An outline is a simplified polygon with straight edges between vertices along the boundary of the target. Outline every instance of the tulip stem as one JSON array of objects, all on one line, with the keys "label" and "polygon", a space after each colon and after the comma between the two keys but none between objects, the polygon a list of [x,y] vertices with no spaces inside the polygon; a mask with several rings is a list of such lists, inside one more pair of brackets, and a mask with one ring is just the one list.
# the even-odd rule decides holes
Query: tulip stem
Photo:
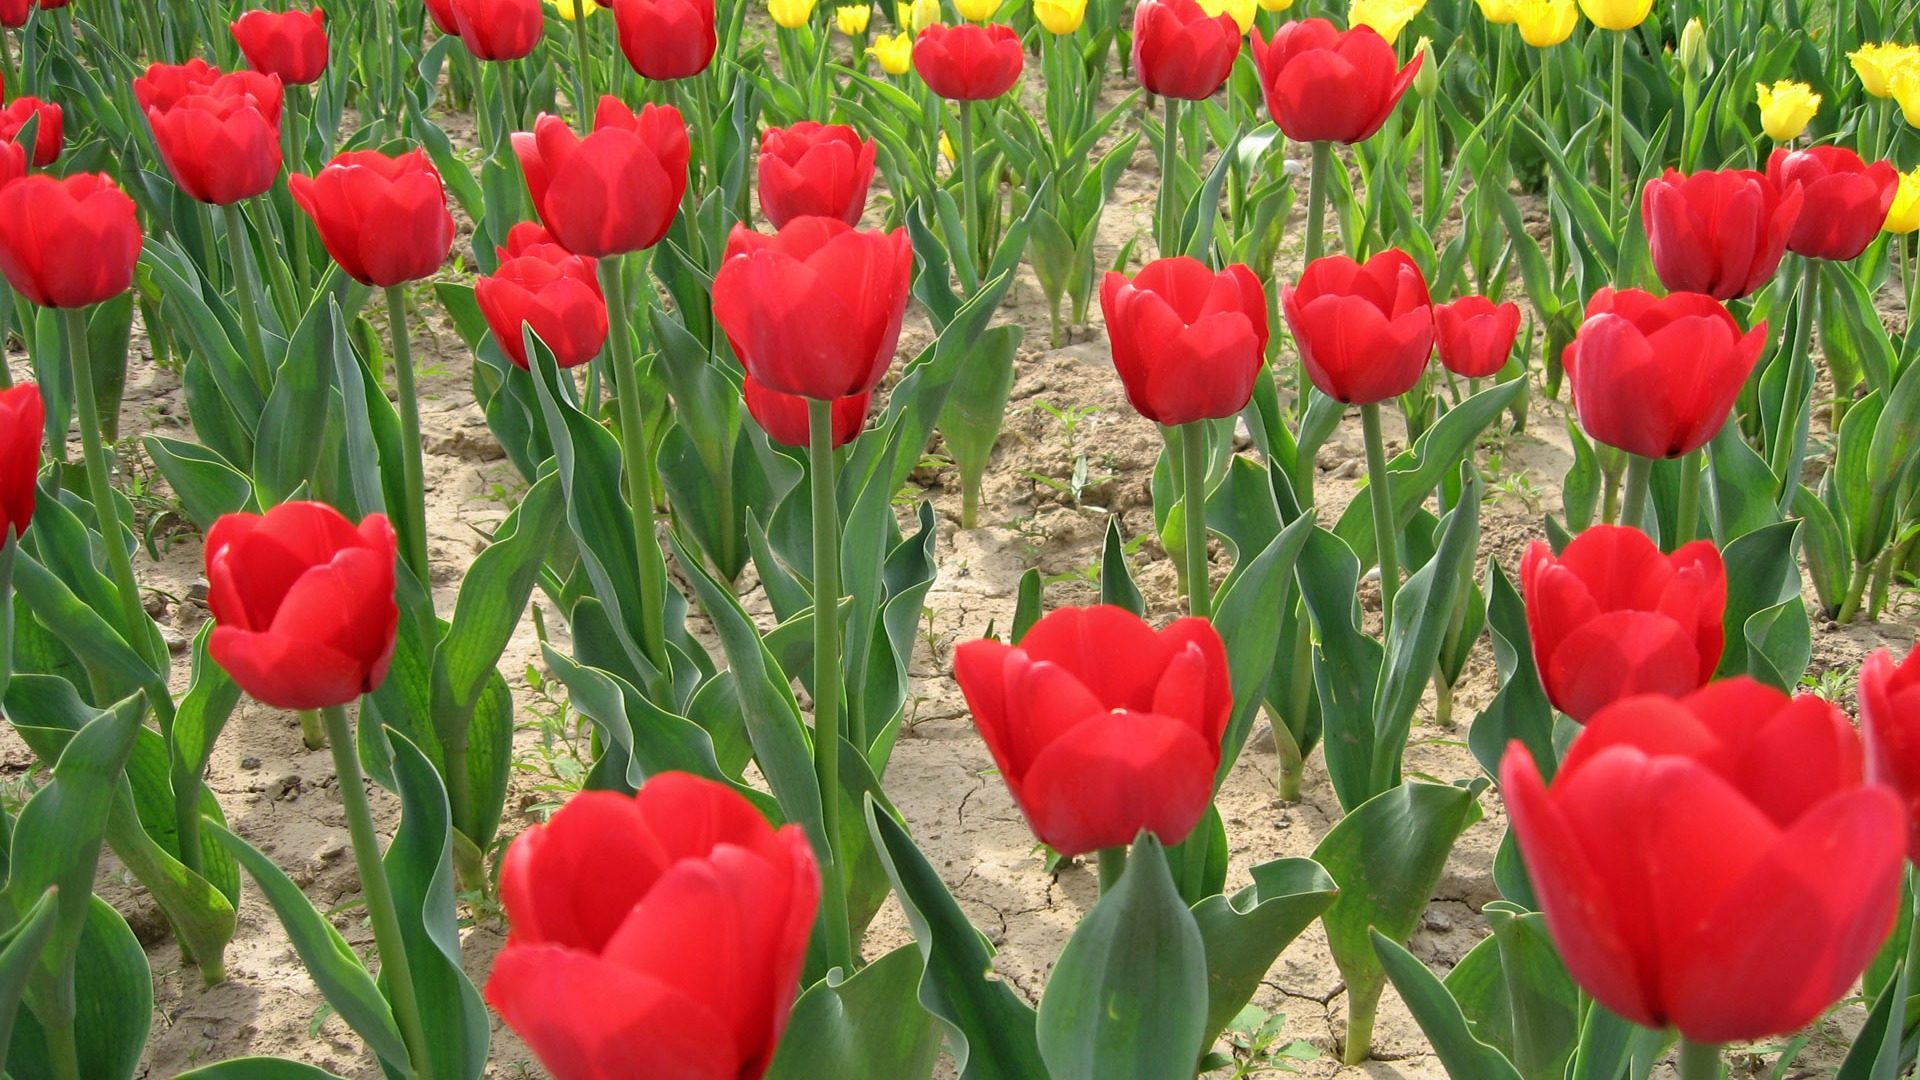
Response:
[{"label": "tulip stem", "polygon": [[244,217],[237,202],[222,205],[233,277],[236,282],[242,327],[248,359],[255,381],[263,393],[270,393],[274,376],[268,367],[259,315],[261,299],[258,281],[251,270]]},{"label": "tulip stem", "polygon": [[1622,159],[1623,145],[1623,77],[1626,30],[1613,31],[1613,62],[1611,93],[1612,121],[1609,159],[1612,199],[1609,216],[1616,245],[1622,243],[1625,211],[1625,167]]},{"label": "tulip stem", "polygon": [[577,103],[580,132],[583,138],[591,131],[597,98],[595,92],[587,34],[588,30],[587,14],[583,0],[574,0],[574,18],[570,20],[575,51],[576,79],[582,99]]},{"label": "tulip stem", "polygon": [[1679,1047],[1678,1070],[1679,1080],[1719,1080],[1722,1074],[1721,1049],[1719,1044],[1697,1042],[1683,1036]]},{"label": "tulip stem", "polygon": [[1805,257],[1802,262],[1793,347],[1784,356],[1789,365],[1773,445],[1769,446],[1769,464],[1782,488],[1779,503],[1783,509],[1790,506],[1797,489],[1805,452],[1805,434],[1801,429],[1801,413],[1809,392],[1807,381],[1813,328],[1818,317],[1821,270],[1820,260]]},{"label": "tulip stem", "polygon": [[829,962],[851,971],[853,957],[846,899],[846,878],[839,854],[841,706],[840,633],[838,606],[840,595],[840,527],[833,439],[833,402],[809,398],[809,452],[813,538],[814,654],[814,754],[827,850],[822,853],[824,924]]},{"label": "tulip stem", "polygon": [[1697,449],[1681,457],[1679,462],[1681,473],[1675,525],[1667,549],[1671,551],[1689,542],[1695,537],[1699,512],[1702,470],[1704,451]]},{"label": "tulip stem", "polygon": [[405,561],[426,593],[431,596],[424,502],[424,484],[421,430],[404,290],[404,285],[386,286],[385,295],[389,318],[402,438],[401,464],[409,535],[405,537]]},{"label": "tulip stem", "polygon": [[[1333,166],[1332,144],[1324,139],[1312,142],[1312,160],[1310,173],[1307,215],[1304,236],[1304,263],[1309,266],[1323,256],[1325,241],[1325,219],[1328,196],[1329,174]],[[1308,406],[1310,382],[1303,359],[1296,364],[1294,413],[1303,420]],[[1312,503],[1312,493],[1309,486],[1302,496],[1304,503]]]},{"label": "tulip stem", "polygon": [[1645,531],[1644,521],[1653,460],[1636,454],[1629,454],[1626,468],[1622,506],[1618,521],[1620,525]]},{"label": "tulip stem", "polygon": [[[656,695],[671,684],[671,669],[664,636],[665,565],[654,523],[653,464],[645,423],[639,364],[634,354],[627,305],[629,300],[625,285],[622,256],[616,255],[599,259],[599,273],[607,303],[621,437],[620,441],[627,474],[627,488],[638,554],[642,608],[642,650],[657,669]],[[666,698],[656,696],[655,702],[665,704]]]},{"label": "tulip stem", "polygon": [[431,1080],[431,1061],[396,905],[382,862],[379,839],[374,827],[351,725],[344,705],[329,705],[322,709],[355,862],[395,1018],[408,1051],[416,1080]]},{"label": "tulip stem", "polygon": [[1382,640],[1386,638],[1392,624],[1393,604],[1398,587],[1397,531],[1395,527],[1379,403],[1370,403],[1361,406],[1368,465],[1368,482],[1373,514],[1380,579],[1382,614]]},{"label": "tulip stem", "polygon": [[302,734],[303,745],[309,750],[319,750],[327,747],[328,741],[323,721],[318,711],[310,709],[300,709],[297,713]]},{"label": "tulip stem", "polygon": [[958,151],[962,176],[962,223],[964,255],[976,275],[982,271],[980,247],[983,241],[983,228],[979,211],[980,198],[978,168],[974,153],[973,101],[961,99],[958,103],[959,123]]},{"label": "tulip stem", "polygon": [[1104,897],[1116,886],[1124,873],[1129,851],[1128,846],[1122,845],[1099,849],[1096,855],[1098,870],[1099,895]]},{"label": "tulip stem", "polygon": [[1210,618],[1212,598],[1208,555],[1205,499],[1208,468],[1208,434],[1205,421],[1193,421],[1180,426],[1183,473],[1183,508],[1190,615],[1203,618]]},{"label": "tulip stem", "polygon": [[1161,258],[1169,258],[1178,255],[1178,196],[1176,178],[1176,159],[1180,118],[1179,99],[1169,95],[1163,97],[1164,107],[1163,135],[1160,153],[1160,172],[1157,209],[1157,241]]}]

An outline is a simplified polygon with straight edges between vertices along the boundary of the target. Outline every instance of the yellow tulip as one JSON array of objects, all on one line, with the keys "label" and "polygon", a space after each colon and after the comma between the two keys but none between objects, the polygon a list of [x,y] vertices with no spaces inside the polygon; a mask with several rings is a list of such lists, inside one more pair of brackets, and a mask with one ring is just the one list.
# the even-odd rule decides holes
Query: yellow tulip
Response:
[{"label": "yellow tulip", "polygon": [[1888,63],[1898,46],[1871,42],[1848,54],[1856,75],[1869,95],[1882,98],[1890,97]]},{"label": "yellow tulip", "polygon": [[1420,59],[1421,65],[1413,80],[1413,88],[1420,97],[1431,97],[1439,87],[1440,68],[1435,59],[1431,39],[1422,35],[1418,40],[1415,52]]},{"label": "yellow tulip", "polygon": [[1888,213],[1883,229],[1888,233],[1909,234],[1920,230],[1920,167],[1912,172],[1900,174],[1897,192]]},{"label": "yellow tulip", "polygon": [[896,23],[904,31],[916,34],[927,26],[940,21],[940,9],[939,0],[911,0],[911,2],[896,2]]},{"label": "yellow tulip", "polygon": [[836,23],[840,31],[849,38],[858,37],[866,33],[870,23],[872,8],[866,4],[853,5],[836,7],[835,12]]},{"label": "yellow tulip", "polygon": [[1770,85],[1757,84],[1757,101],[1761,114],[1762,126],[1769,137],[1780,142],[1788,142],[1802,134],[1818,110],[1822,100],[1821,95],[1814,94],[1808,84],[1785,80]]},{"label": "yellow tulip", "polygon": [[1483,16],[1488,22],[1496,24],[1512,24],[1518,21],[1518,0],[1476,0]]},{"label": "yellow tulip", "polygon": [[1294,0],[1258,0],[1258,6],[1263,10],[1277,13],[1289,10],[1293,5]]},{"label": "yellow tulip", "polygon": [[942,130],[939,141],[939,149],[941,156],[951,163],[957,161],[957,156],[952,142],[946,132]]},{"label": "yellow tulip", "polygon": [[889,75],[901,75],[910,69],[913,44],[911,34],[904,31],[896,35],[877,35],[872,44],[866,51],[875,58],[882,70]]},{"label": "yellow tulip", "polygon": [[1602,29],[1621,31],[1635,28],[1648,17],[1653,0],[1579,0],[1579,6],[1589,20]]},{"label": "yellow tulip", "polygon": [[1047,31],[1056,35],[1068,35],[1078,30],[1084,21],[1087,0],[1034,0],[1033,7],[1034,15]]},{"label": "yellow tulip", "polygon": [[1251,30],[1258,8],[1257,0],[1199,0],[1200,6],[1209,18],[1215,18],[1224,13],[1232,16],[1241,34],[1246,34]]},{"label": "yellow tulip", "polygon": [[601,6],[594,0],[549,0],[562,20],[572,21],[581,16],[592,16]]},{"label": "yellow tulip", "polygon": [[1000,0],[954,0],[956,9],[963,19],[974,22],[988,22],[1000,6]]},{"label": "yellow tulip", "polygon": [[1517,22],[1523,39],[1530,47],[1545,48],[1562,43],[1570,37],[1578,19],[1578,11],[1573,0],[1517,0],[1516,7]]},{"label": "yellow tulip", "polygon": [[1907,123],[1912,126],[1920,127],[1920,68],[1902,66],[1891,69],[1888,78],[1888,94],[1899,106]]},{"label": "yellow tulip", "polygon": [[1390,43],[1394,43],[1404,28],[1425,7],[1425,0],[1350,0],[1348,19],[1349,29],[1362,25],[1371,27]]},{"label": "yellow tulip", "polygon": [[1700,19],[1696,17],[1688,21],[1681,33],[1677,53],[1683,71],[1688,78],[1698,80],[1705,72],[1706,68],[1704,48],[1704,29]]},{"label": "yellow tulip", "polygon": [[768,0],[768,11],[774,22],[782,28],[795,29],[807,25],[814,9],[816,0]]}]

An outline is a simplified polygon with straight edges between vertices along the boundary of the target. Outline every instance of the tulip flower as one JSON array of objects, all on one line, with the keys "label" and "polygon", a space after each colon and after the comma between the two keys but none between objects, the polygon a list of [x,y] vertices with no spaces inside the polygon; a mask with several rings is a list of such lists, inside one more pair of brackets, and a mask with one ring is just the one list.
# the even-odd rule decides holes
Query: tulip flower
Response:
[{"label": "tulip flower", "polygon": [[28,174],[28,161],[26,148],[13,141],[0,141],[0,188]]},{"label": "tulip flower", "polygon": [[136,102],[143,112],[168,111],[183,99],[198,96],[229,97],[249,96],[270,124],[280,124],[284,100],[284,92],[280,79],[275,75],[252,71],[225,72],[196,57],[182,65],[154,64],[131,83]]},{"label": "tulip flower", "polygon": [[1258,0],[1258,5],[1262,10],[1275,13],[1280,13],[1291,9],[1295,0]]},{"label": "tulip flower", "polygon": [[539,41],[544,28],[544,11],[540,0],[451,0],[457,31],[463,43],[476,59],[487,61],[504,61],[520,59],[530,54]]},{"label": "tulip flower", "polygon": [[1920,49],[1912,45],[1885,43],[1868,43],[1847,55],[1857,76],[1868,94],[1875,97],[1888,98],[1893,94],[1891,82],[1895,75],[1920,65]]},{"label": "tulip flower", "polygon": [[870,392],[879,382],[896,351],[912,267],[912,251],[904,228],[890,233],[854,229],[836,218],[796,218],[771,237],[735,226],[712,288],[714,314],[747,372],[771,390],[827,402]]},{"label": "tulip flower", "polygon": [[1518,22],[1518,0],[1475,0],[1482,15],[1488,22],[1498,25],[1512,24]]},{"label": "tulip flower", "polygon": [[1131,280],[1120,272],[1107,273],[1100,290],[1101,304],[1112,341],[1113,359],[1132,406],[1143,416],[1168,427],[1236,415],[1250,399],[1256,374],[1263,367],[1268,334],[1265,293],[1250,269],[1236,263],[1215,274],[1197,259],[1178,257],[1151,261]]},{"label": "tulip flower", "polygon": [[1887,936],[1898,904],[1906,834],[1899,799],[1883,788],[1862,784],[1860,741],[1837,708],[1810,695],[1797,698],[1739,677],[1681,699],[1632,697],[1602,710],[1573,742],[1549,789],[1525,746],[1511,744],[1500,770],[1514,832],[1555,944],[1573,980],[1613,1013],[1647,1028],[1676,1028],[1691,1044],[1682,1057],[1714,1053],[1710,1045],[1791,1033],[1813,1022],[1848,991]]},{"label": "tulip flower", "polygon": [[424,151],[414,150],[393,158],[373,150],[341,153],[315,176],[294,175],[288,179],[294,201],[311,217],[329,254],[350,276],[362,283],[385,288],[430,276],[438,270],[451,249],[454,227],[441,178]]},{"label": "tulip flower", "polygon": [[230,31],[252,70],[278,77],[285,85],[303,85],[317,81],[324,73],[328,63],[329,43],[323,10],[316,8],[309,12],[294,10],[280,13],[264,10],[248,11],[230,24]]},{"label": "tulip flower", "polygon": [[1037,838],[1068,856],[1127,845],[1144,828],[1169,845],[1183,840],[1206,813],[1232,699],[1225,650],[1215,629],[1204,619],[1184,618],[1157,632],[1133,613],[1114,606],[1056,609],[1035,623],[1017,647],[990,640],[969,641],[955,649],[954,673],[1001,776]]},{"label": "tulip flower", "polygon": [[1545,48],[1560,44],[1569,38],[1577,24],[1579,13],[1574,0],[1515,0],[1516,21],[1523,41],[1534,48]]},{"label": "tulip flower", "polygon": [[1920,126],[1920,67],[1910,63],[1892,70],[1888,80],[1889,95],[1900,108],[1903,118],[1911,126]]},{"label": "tulip flower", "polygon": [[423,0],[425,8],[431,20],[442,34],[454,37],[459,37],[459,29],[453,7],[453,0]]},{"label": "tulip flower", "polygon": [[787,129],[769,128],[763,135],[757,170],[761,210],[776,229],[801,216],[835,217],[850,225],[857,224],[863,212],[874,172],[877,144],[863,139],[849,126],[802,121]]},{"label": "tulip flower", "polygon": [[1321,391],[1344,403],[1363,405],[1388,400],[1413,389],[1421,377],[1433,348],[1433,323],[1427,285],[1417,265],[1400,249],[1388,249],[1362,265],[1344,256],[1329,256],[1308,265],[1297,285],[1282,287],[1282,306],[1310,379]]},{"label": "tulip flower", "polygon": [[1620,31],[1633,29],[1646,19],[1651,10],[1652,0],[1578,0],[1581,9],[1589,20],[1601,29]]},{"label": "tulip flower", "polygon": [[1269,43],[1255,30],[1252,50],[1270,113],[1287,138],[1303,142],[1361,142],[1378,131],[1411,83],[1419,67],[1418,58],[1398,70],[1392,47],[1370,26],[1339,32],[1325,19],[1307,19],[1284,24]]},{"label": "tulip flower", "polygon": [[1661,178],[1648,182],[1642,204],[1642,215],[1657,275],[1668,290],[1703,293],[1723,301],[1748,296],[1768,283],[1778,270],[1791,234],[1803,211],[1804,193],[1798,186],[1783,194],[1766,176],[1750,170],[1700,171],[1687,176],[1670,169]]},{"label": "tulip flower", "polygon": [[917,34],[922,30],[941,21],[941,12],[938,0],[903,0],[895,4],[896,16],[896,25],[910,34]]},{"label": "tulip flower", "polygon": [[24,535],[33,516],[45,429],[44,403],[38,387],[33,384],[22,384],[0,392],[0,541]]},{"label": "tulip flower", "polygon": [[1006,93],[1019,81],[1025,57],[1017,34],[1005,24],[944,26],[936,23],[919,32],[912,53],[913,67],[937,96],[954,101],[990,100]]},{"label": "tulip flower", "polygon": [[1757,103],[1761,114],[1762,126],[1768,136],[1776,141],[1789,142],[1799,137],[1817,113],[1823,96],[1813,93],[1808,84],[1782,79],[1771,85],[1757,84]]},{"label": "tulip flower", "polygon": [[1883,648],[1869,655],[1861,666],[1857,693],[1869,780],[1895,792],[1905,804],[1908,827],[1908,857],[1920,864],[1920,648],[1909,653],[1905,660],[1896,663],[1889,652]]},{"label": "tulip flower", "polygon": [[596,0],[552,0],[556,12],[563,21],[572,22],[584,17],[589,17],[602,8]]},{"label": "tulip flower", "polygon": [[1497,304],[1484,296],[1466,296],[1450,304],[1433,306],[1434,331],[1439,359],[1448,370],[1461,377],[1477,379],[1494,375],[1507,365],[1521,322],[1521,313],[1517,304],[1510,302]]},{"label": "tulip flower", "polygon": [[515,839],[501,865],[500,894],[511,932],[486,982],[485,997],[558,1080],[620,1080],[632,1077],[697,1077],[757,1080],[765,1073],[788,1021],[821,895],[821,878],[813,853],[797,824],[774,829],[744,797],[720,783],[668,771],[651,777],[634,797],[603,791],[577,793],[545,824],[531,827]]},{"label": "tulip flower", "polygon": [[1048,32],[1060,36],[1071,34],[1083,26],[1087,0],[1034,0],[1033,9],[1035,17]]},{"label": "tulip flower", "polygon": [[0,27],[11,29],[19,29],[25,25],[35,5],[34,0],[0,0]]},{"label": "tulip flower", "polygon": [[37,168],[44,168],[58,159],[63,147],[63,111],[58,104],[45,102],[33,97],[21,96],[0,109],[0,141],[15,141],[23,132],[30,120],[38,120],[32,150],[31,164]]},{"label": "tulip flower", "polygon": [[873,9],[867,3],[835,7],[836,24],[841,33],[850,38],[859,38],[867,33]]},{"label": "tulip flower", "polygon": [[1726,572],[1718,550],[1708,541],[1694,541],[1665,556],[1640,529],[1597,524],[1575,536],[1557,558],[1547,544],[1535,540],[1521,561],[1520,574],[1534,658],[1548,698],[1557,709],[1583,724],[1613,701],[1639,694],[1686,695],[1706,684],[1717,667],[1724,647],[1723,618],[1727,594]]},{"label": "tulip flower", "polygon": [[251,95],[221,96],[209,94],[184,97],[167,109],[150,108],[146,115],[159,152],[180,189],[194,200],[224,207],[267,192],[278,178],[283,163],[279,127],[268,121]]},{"label": "tulip flower", "polygon": [[1776,148],[1767,164],[1767,176],[1784,194],[1798,188],[1803,194],[1803,208],[1787,242],[1788,249],[1809,258],[1844,261],[1858,257],[1881,229],[1898,187],[1898,172],[1892,164],[1880,160],[1869,165],[1848,149],[1824,144],[1797,151]]},{"label": "tulip flower", "polygon": [[1900,174],[1896,194],[1883,225],[1883,231],[1896,234],[1910,234],[1920,229],[1920,167],[1913,171]]},{"label": "tulip flower", "polygon": [[532,133],[515,133],[511,140],[541,220],[564,247],[583,256],[604,257],[650,248],[663,238],[677,213],[688,181],[690,143],[682,115],[672,106],[645,105],[637,115],[616,97],[601,98],[591,134],[578,137],[564,119],[541,114]]},{"label": "tulip flower", "polygon": [[686,78],[704,72],[711,62],[717,47],[714,0],[614,0],[613,7],[620,46],[630,65],[643,77],[658,81]]},{"label": "tulip flower", "polygon": [[1396,43],[1401,32],[1425,7],[1426,0],[1350,0],[1348,18],[1349,29],[1363,25],[1372,28],[1390,44]]},{"label": "tulip flower", "polygon": [[999,7],[1002,0],[954,0],[955,8],[963,20],[983,23],[991,20]]},{"label": "tulip flower", "polygon": [[1244,36],[1249,33],[1254,25],[1259,7],[1256,0],[1199,0],[1202,11],[1210,18],[1216,18],[1223,14],[1231,16],[1235,23],[1239,36]]},{"label": "tulip flower", "polygon": [[767,7],[769,15],[776,25],[785,29],[797,29],[808,24],[817,0],[768,0]]},{"label": "tulip flower", "polygon": [[[749,413],[772,440],[784,445],[804,448],[810,445],[808,399],[771,390],[749,375],[743,381],[743,398]],[[836,450],[862,433],[870,408],[871,392],[832,401],[832,447]]]},{"label": "tulip flower", "polygon": [[553,352],[557,367],[568,368],[584,363],[599,355],[609,333],[609,316],[593,263],[554,244],[532,245],[531,253],[503,261],[493,274],[476,282],[475,297],[493,335],[512,362],[523,369],[530,367],[521,327],[528,325]]},{"label": "tulip flower", "polygon": [[1224,83],[1240,53],[1241,33],[1233,17],[1225,13],[1210,17],[1196,0],[1142,0],[1135,9],[1133,40],[1133,62],[1136,73],[1149,93],[1193,102],[1210,98]]},{"label": "tulip flower", "polygon": [[43,175],[28,176],[0,188],[0,270],[14,290],[38,306],[56,308],[83,308],[115,297],[129,289],[143,241],[134,201],[106,174],[76,174],[59,180]]},{"label": "tulip flower", "polygon": [[912,66],[913,42],[910,33],[904,31],[894,35],[877,34],[866,52],[871,55],[886,74],[896,76],[905,74]]}]

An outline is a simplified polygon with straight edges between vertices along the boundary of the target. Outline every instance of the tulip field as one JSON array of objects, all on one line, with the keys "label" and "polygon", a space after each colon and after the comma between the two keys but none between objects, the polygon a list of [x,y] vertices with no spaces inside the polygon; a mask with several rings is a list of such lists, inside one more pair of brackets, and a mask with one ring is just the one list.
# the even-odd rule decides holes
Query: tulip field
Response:
[{"label": "tulip field", "polygon": [[1920,1058],[1920,0],[51,0],[0,0],[0,1080],[1222,1080],[1282,1076],[1480,1080],[1897,1080]]}]

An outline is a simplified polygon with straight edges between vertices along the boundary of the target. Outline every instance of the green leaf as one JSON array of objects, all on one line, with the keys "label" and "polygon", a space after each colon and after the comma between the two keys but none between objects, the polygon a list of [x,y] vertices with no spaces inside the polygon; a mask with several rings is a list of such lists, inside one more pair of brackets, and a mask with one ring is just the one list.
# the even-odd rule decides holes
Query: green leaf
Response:
[{"label": "green leaf", "polygon": [[153,686],[159,678],[109,622],[38,561],[23,550],[17,554],[13,587],[39,620],[90,668],[130,686]]},{"label": "green leaf", "polygon": [[1483,1080],[1525,1080],[1498,1049],[1475,1038],[1459,1005],[1442,982],[1404,947],[1370,928],[1369,940],[1378,960],[1423,1031],[1450,1076]]},{"label": "green leaf", "polygon": [[898,947],[847,978],[837,969],[805,991],[794,1005],[785,1035],[766,1076],[768,1080],[811,1080],[825,1076],[839,1080],[922,1080],[930,1076],[940,1047],[940,1030],[913,994],[924,973],[919,949],[910,945]]},{"label": "green leaf", "polygon": [[1518,739],[1528,748],[1545,777],[1550,779],[1557,759],[1553,738],[1555,717],[1534,662],[1525,608],[1522,598],[1496,560],[1489,560],[1487,571],[1488,625],[1501,686],[1493,701],[1475,719],[1468,735],[1469,749],[1490,777],[1498,777],[1499,763],[1511,741]]},{"label": "green leaf", "polygon": [[1908,998],[1908,974],[1904,962],[1896,970],[1895,975],[1874,1001],[1867,1020],[1855,1038],[1839,1070],[1836,1080],[1896,1080],[1902,1070],[1902,1024],[1892,1021],[1895,1009],[1899,1009],[1904,1020]]},{"label": "green leaf", "polygon": [[[985,329],[967,346],[968,358],[953,381],[939,418],[939,427],[967,490],[977,491],[1001,429],[1012,384],[1014,359],[1025,329],[1015,324],[1004,324]],[[953,333],[962,328],[958,321],[950,324],[945,333]]]},{"label": "green leaf", "polygon": [[1135,584],[1127,564],[1117,516],[1110,516],[1107,522],[1100,565],[1100,603],[1120,607],[1138,616],[1144,616],[1146,611],[1145,599]]},{"label": "green leaf", "polygon": [[1781,517],[1778,502],[1772,495],[1780,485],[1766,462],[1740,435],[1738,422],[1729,421],[1709,444],[1710,459],[1707,480],[1712,497],[1711,514],[1717,543],[1723,548],[1742,536],[1779,521]]},{"label": "green leaf", "polygon": [[335,344],[336,325],[333,318],[334,290],[347,279],[337,266],[331,268],[287,346],[286,357],[274,375],[274,383],[261,414],[253,469],[263,505],[277,505],[314,477],[329,415],[331,358]]},{"label": "green leaf", "polygon": [[15,927],[0,956],[0,1062],[8,1061],[12,1034],[27,985],[54,933],[57,915],[56,892],[50,888]]},{"label": "green leaf", "polygon": [[1251,998],[1281,952],[1334,901],[1338,889],[1324,869],[1310,859],[1288,858],[1251,867],[1252,884],[1237,891],[1233,896],[1215,895],[1199,902],[1192,910],[1206,949],[1208,981],[1207,1023],[1200,1045],[1206,1048]]},{"label": "green leaf", "polygon": [[1009,638],[1016,645],[1043,615],[1042,597],[1043,581],[1037,568],[1030,568],[1021,575],[1013,621],[1009,629]]},{"label": "green leaf", "polygon": [[[80,1075],[88,1080],[131,1080],[140,1069],[141,1057],[153,1019],[152,975],[144,951],[123,917],[104,901],[90,893],[80,893],[83,922],[73,960],[75,1000],[73,1023]],[[16,1014],[15,1028],[6,1060],[7,1071],[15,1077],[41,1077],[54,1075],[48,1056],[44,1022],[32,1010],[30,998],[30,1009]]]},{"label": "green leaf", "polygon": [[1273,538],[1255,557],[1238,565],[1219,596],[1214,619],[1225,646],[1235,707],[1222,738],[1222,755],[1215,781],[1216,790],[1223,782],[1246,743],[1270,682],[1279,651],[1284,620],[1294,606],[1292,591],[1295,566],[1313,528],[1311,515],[1302,515]]},{"label": "green leaf", "polygon": [[335,1074],[311,1065],[282,1058],[247,1057],[228,1060],[176,1075],[175,1080],[344,1080]]},{"label": "green leaf", "polygon": [[[1800,521],[1787,520],[1750,532],[1727,545],[1722,556],[1727,572],[1728,599],[1724,617],[1725,647],[1715,676],[1723,678],[1739,674],[1752,674],[1791,692],[1805,668],[1805,657],[1794,671],[1773,671],[1766,651],[1755,655],[1747,636],[1751,620],[1786,603],[1798,610],[1803,627],[1806,621],[1804,606],[1800,602],[1800,578],[1795,553]],[[1781,611],[1767,616],[1759,626],[1769,626],[1778,617],[1792,613]]]},{"label": "green leaf", "polygon": [[180,500],[187,517],[204,532],[222,515],[243,510],[253,503],[253,485],[249,479],[206,445],[146,433],[140,443]]},{"label": "green leaf", "polygon": [[1325,726],[1323,744],[1329,776],[1343,807],[1351,809],[1366,801],[1375,754],[1374,707],[1384,654],[1380,643],[1360,629],[1356,600],[1360,563],[1338,536],[1313,526],[1296,563],[1296,580],[1312,619],[1317,645],[1313,653],[1314,678]]}]

